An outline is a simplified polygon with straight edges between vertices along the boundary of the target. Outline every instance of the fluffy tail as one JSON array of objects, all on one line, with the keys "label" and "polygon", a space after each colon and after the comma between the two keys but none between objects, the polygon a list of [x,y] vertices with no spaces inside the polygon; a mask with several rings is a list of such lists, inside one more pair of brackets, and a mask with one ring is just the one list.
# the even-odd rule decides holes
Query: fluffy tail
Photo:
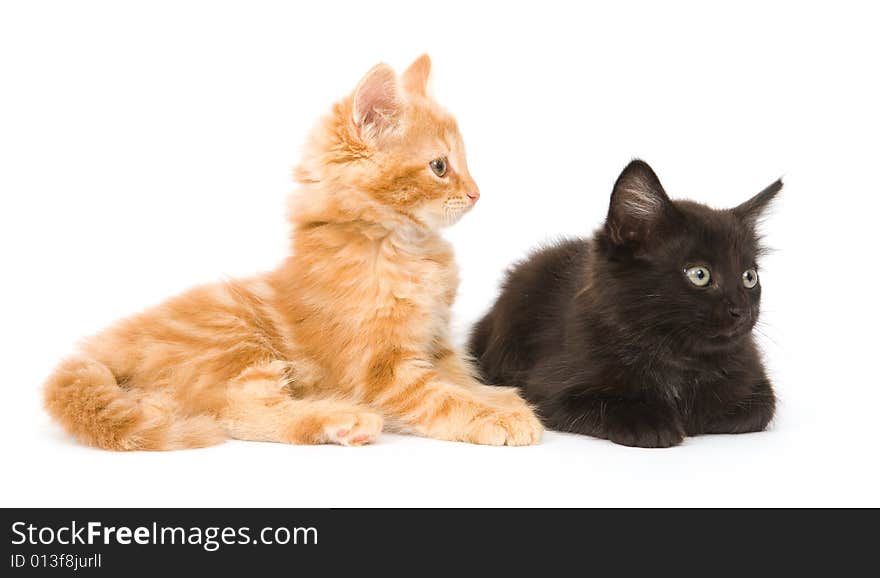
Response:
[{"label": "fluffy tail", "polygon": [[159,394],[135,389],[129,390],[121,388],[111,370],[102,363],[88,358],[71,358],[60,364],[44,385],[44,407],[68,432],[84,443],[103,449],[122,451],[133,450],[168,450],[203,447],[220,443],[225,439],[224,432],[217,422],[209,416],[181,416],[176,413],[172,403]]}]

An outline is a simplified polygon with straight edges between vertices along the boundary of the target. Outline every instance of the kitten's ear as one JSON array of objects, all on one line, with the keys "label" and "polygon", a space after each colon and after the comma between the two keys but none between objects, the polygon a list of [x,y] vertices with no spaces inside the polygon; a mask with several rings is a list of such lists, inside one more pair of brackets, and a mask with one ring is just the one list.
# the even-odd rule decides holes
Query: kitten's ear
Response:
[{"label": "kitten's ear", "polygon": [[783,181],[779,179],[773,183],[752,198],[733,209],[733,213],[748,224],[752,225],[756,224],[764,212],[776,197],[783,187]]},{"label": "kitten's ear", "polygon": [[355,90],[353,100],[352,119],[361,137],[367,139],[373,138],[395,125],[402,105],[402,101],[395,72],[388,64],[381,63],[372,68],[362,79]]},{"label": "kitten's ear", "polygon": [[407,69],[401,77],[405,90],[410,93],[425,96],[427,92],[427,87],[431,69],[431,62],[430,57],[426,54],[421,54]]},{"label": "kitten's ear", "polygon": [[672,204],[665,192],[657,176],[648,164],[640,160],[633,160],[623,171],[615,183],[605,227],[611,241],[619,245],[638,245],[645,241],[651,233],[672,210]]}]

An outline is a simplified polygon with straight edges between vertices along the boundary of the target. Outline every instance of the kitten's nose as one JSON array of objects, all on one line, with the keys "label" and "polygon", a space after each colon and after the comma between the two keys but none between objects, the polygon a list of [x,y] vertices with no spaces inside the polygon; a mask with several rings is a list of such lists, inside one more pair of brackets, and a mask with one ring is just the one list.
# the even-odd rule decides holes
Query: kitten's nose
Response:
[{"label": "kitten's nose", "polygon": [[744,316],[745,311],[743,309],[739,308],[733,308],[733,307],[728,310],[730,315],[734,318],[738,319]]},{"label": "kitten's nose", "polygon": [[480,198],[480,195],[479,190],[475,189],[472,191],[470,191],[466,193],[467,197],[474,203]]}]

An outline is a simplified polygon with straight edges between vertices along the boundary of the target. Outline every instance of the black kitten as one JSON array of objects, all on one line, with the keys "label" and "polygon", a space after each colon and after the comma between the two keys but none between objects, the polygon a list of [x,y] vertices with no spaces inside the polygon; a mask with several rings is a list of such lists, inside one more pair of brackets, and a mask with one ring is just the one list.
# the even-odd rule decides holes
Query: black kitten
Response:
[{"label": "black kitten", "polygon": [[715,210],[691,201],[670,201],[651,167],[638,159],[629,164],[615,183],[606,224],[591,240],[575,239],[541,250],[511,270],[495,306],[475,328],[469,345],[487,383],[519,386],[550,428],[605,438],[625,446],[666,447],[680,443],[686,435],[763,431],[773,416],[776,400],[751,332],[758,317],[761,292],[757,261],[761,250],[755,228],[761,214],[783,186],[780,180],[733,210]]}]

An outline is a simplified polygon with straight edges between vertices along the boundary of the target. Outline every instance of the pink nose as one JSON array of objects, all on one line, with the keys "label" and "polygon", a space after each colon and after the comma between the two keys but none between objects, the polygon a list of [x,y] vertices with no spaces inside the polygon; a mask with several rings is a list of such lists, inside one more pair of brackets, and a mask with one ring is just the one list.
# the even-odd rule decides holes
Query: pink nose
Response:
[{"label": "pink nose", "polygon": [[478,190],[473,190],[475,191],[467,192],[466,194],[470,200],[474,203],[480,198],[480,194]]}]

